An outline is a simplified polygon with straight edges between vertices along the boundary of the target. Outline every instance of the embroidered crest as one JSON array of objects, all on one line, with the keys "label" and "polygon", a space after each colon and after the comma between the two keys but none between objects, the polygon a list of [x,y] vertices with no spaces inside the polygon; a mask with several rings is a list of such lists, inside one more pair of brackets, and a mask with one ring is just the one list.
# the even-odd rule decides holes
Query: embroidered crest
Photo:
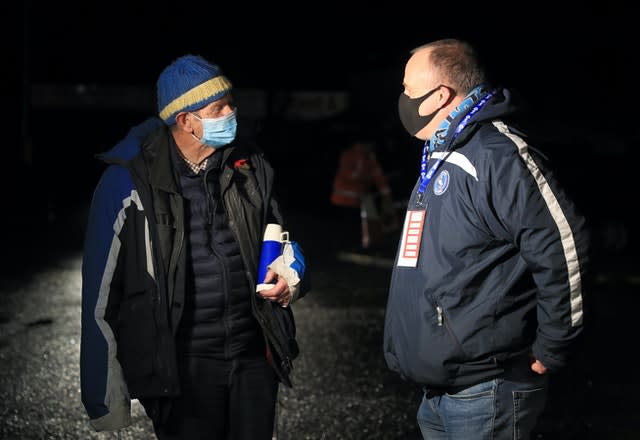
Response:
[{"label": "embroidered crest", "polygon": [[450,176],[447,170],[442,170],[438,175],[435,180],[434,184],[433,189],[434,194],[438,196],[443,194],[447,189],[449,185]]}]

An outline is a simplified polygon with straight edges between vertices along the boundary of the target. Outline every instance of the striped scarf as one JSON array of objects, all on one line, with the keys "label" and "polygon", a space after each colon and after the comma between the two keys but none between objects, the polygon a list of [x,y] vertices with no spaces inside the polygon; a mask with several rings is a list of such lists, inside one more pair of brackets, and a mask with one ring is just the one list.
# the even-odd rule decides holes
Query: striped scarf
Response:
[{"label": "striped scarf", "polygon": [[482,85],[479,85],[472,90],[465,98],[447,117],[436,130],[432,136],[429,143],[429,153],[431,153],[437,149],[440,145],[444,144],[447,135],[452,122],[464,112],[468,111],[486,92],[486,88]]}]

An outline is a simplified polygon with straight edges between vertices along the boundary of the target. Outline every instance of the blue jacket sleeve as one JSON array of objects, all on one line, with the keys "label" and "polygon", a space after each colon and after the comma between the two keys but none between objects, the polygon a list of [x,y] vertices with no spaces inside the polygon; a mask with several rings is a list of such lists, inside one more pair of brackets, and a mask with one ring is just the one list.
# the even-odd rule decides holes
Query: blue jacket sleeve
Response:
[{"label": "blue jacket sleeve", "polygon": [[127,170],[117,166],[110,166],[102,176],[94,192],[90,208],[84,246],[82,266],[82,304],[80,366],[81,398],[93,428],[97,431],[116,430],[127,426],[130,422],[130,397],[116,356],[117,350],[116,341],[109,323],[109,314],[114,315],[118,307],[120,289],[115,277],[120,246],[118,234],[124,220],[124,202],[131,193],[133,186]]}]

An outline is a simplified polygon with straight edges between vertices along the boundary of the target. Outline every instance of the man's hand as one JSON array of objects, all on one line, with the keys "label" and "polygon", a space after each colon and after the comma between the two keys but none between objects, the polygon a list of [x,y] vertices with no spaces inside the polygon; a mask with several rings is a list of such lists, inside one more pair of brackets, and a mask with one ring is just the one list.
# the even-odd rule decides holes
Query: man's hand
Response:
[{"label": "man's hand", "polygon": [[285,307],[288,305],[291,298],[291,294],[288,283],[284,277],[279,277],[277,273],[269,269],[263,282],[265,284],[271,284],[275,279],[276,283],[271,288],[259,291],[258,294],[262,297],[271,301],[278,302],[281,306]]},{"label": "man's hand", "polygon": [[531,370],[538,374],[542,375],[546,373],[547,369],[539,360],[535,359],[533,359],[533,361],[530,366]]}]

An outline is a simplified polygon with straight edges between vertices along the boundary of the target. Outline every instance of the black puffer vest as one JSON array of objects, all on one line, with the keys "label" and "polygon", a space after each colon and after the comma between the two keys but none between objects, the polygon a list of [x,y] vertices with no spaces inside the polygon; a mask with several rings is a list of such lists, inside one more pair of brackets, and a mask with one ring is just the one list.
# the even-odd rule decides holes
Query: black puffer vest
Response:
[{"label": "black puffer vest", "polygon": [[240,248],[228,226],[220,191],[219,178],[222,154],[218,152],[209,156],[206,169],[196,174],[187,165],[176,150],[172,148],[172,160],[184,201],[186,234],[189,238],[186,242],[186,285],[184,309],[178,332],[178,351],[186,355],[226,360],[241,355],[265,355],[264,342],[259,326],[252,313],[250,297],[252,293],[248,287]]}]

